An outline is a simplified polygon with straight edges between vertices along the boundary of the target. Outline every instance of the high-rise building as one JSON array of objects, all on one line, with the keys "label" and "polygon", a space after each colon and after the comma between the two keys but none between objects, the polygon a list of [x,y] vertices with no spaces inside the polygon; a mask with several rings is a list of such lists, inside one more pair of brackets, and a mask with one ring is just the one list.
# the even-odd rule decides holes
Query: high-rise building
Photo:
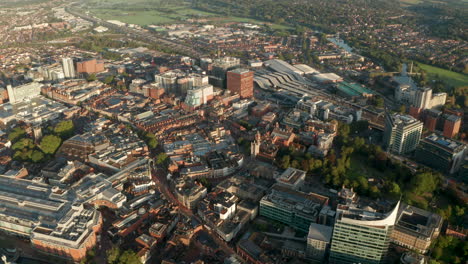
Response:
[{"label": "high-rise building", "polygon": [[389,214],[383,214],[367,210],[359,209],[353,206],[339,205],[337,211],[337,215],[333,232],[330,253],[329,263],[334,264],[350,264],[354,263],[367,264],[377,264],[384,263],[389,246],[390,241],[390,237],[397,219],[399,206],[399,202]]},{"label": "high-rise building", "polygon": [[92,59],[88,60],[77,62],[77,72],[79,73],[83,73],[90,74],[102,72],[105,70],[103,61],[99,61],[95,59]]},{"label": "high-rise building", "polygon": [[452,138],[457,135],[460,129],[461,123],[461,119],[459,116],[453,115],[445,115],[443,116],[444,120],[443,131],[443,135],[448,138]]},{"label": "high-rise building", "polygon": [[440,115],[441,117],[441,112],[438,110],[434,109],[430,109],[425,112],[424,127],[428,129],[429,131],[433,132],[437,129],[437,125]]},{"label": "high-rise building", "polygon": [[221,58],[215,59],[213,63],[212,74],[213,75],[218,78],[225,79],[226,77],[226,73],[230,70],[234,69],[240,66],[240,59],[232,57],[225,57]]},{"label": "high-rise building", "polygon": [[407,153],[414,150],[419,143],[422,132],[423,127],[423,123],[416,119],[408,115],[395,114],[391,114],[387,113],[385,122],[384,141],[385,146],[389,152],[390,151],[399,154]]},{"label": "high-rise building", "polygon": [[75,70],[74,63],[72,58],[63,58],[62,60],[62,64],[64,76],[66,78],[75,78],[76,76]]},{"label": "high-rise building", "polygon": [[322,225],[314,223],[311,223],[308,234],[307,239],[307,247],[306,251],[307,257],[317,263],[323,263],[330,244],[333,228],[329,226]]},{"label": "high-rise building", "polygon": [[227,89],[233,93],[239,94],[241,98],[249,98],[253,96],[253,79],[254,75],[253,72],[248,70],[239,68],[228,72],[227,75]]},{"label": "high-rise building", "polygon": [[192,88],[187,91],[187,95],[185,101],[186,104],[191,107],[197,107],[207,103],[212,99],[213,99],[213,86],[208,84],[203,86],[195,87]]},{"label": "high-rise building", "polygon": [[416,92],[415,97],[414,106],[418,108],[425,109],[431,108],[432,93],[432,89],[430,88],[419,88]]},{"label": "high-rise building", "polygon": [[429,166],[444,172],[452,174],[457,172],[463,164],[464,162],[467,150],[467,146],[465,144],[439,136],[435,134],[433,134],[421,140],[420,144],[416,150],[415,156],[418,161]]},{"label": "high-rise building", "polygon": [[13,104],[38,96],[41,92],[41,84],[37,82],[30,82],[32,83],[24,84],[19,86],[13,87],[10,85],[7,86],[8,95],[10,103]]},{"label": "high-rise building", "polygon": [[275,185],[272,189],[270,194],[263,197],[260,202],[260,215],[285,224],[293,228],[304,232],[308,232],[311,223],[317,222],[321,208],[326,205],[328,205],[329,198],[324,196],[312,193],[306,193],[293,190],[283,186]]}]

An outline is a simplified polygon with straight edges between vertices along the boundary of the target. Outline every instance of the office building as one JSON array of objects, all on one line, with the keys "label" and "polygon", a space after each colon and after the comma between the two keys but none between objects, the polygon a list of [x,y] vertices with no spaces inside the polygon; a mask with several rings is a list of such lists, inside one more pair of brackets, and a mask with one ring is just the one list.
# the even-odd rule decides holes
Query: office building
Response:
[{"label": "office building", "polygon": [[66,78],[75,78],[76,76],[74,64],[74,62],[72,58],[63,58],[62,60],[62,64],[64,76]]},{"label": "office building", "polygon": [[441,172],[453,174],[457,172],[464,163],[467,150],[467,146],[461,142],[453,140],[433,134],[421,140],[421,141],[416,151],[415,156],[416,160],[433,168],[440,170]]},{"label": "office building", "polygon": [[445,114],[443,117],[444,121],[443,126],[443,135],[448,138],[452,138],[456,136],[459,132],[461,124],[461,117],[454,115],[449,115]]},{"label": "office building", "polygon": [[226,78],[226,74],[227,72],[236,68],[240,66],[240,59],[232,57],[225,57],[221,58],[218,58],[214,60],[212,68],[212,75],[216,77],[224,80]]},{"label": "office building", "polygon": [[391,235],[391,241],[396,244],[418,252],[418,253],[423,254],[427,253],[432,242],[439,236],[443,222],[443,218],[439,215],[410,205],[402,205],[399,210],[395,227]]},{"label": "office building", "polygon": [[387,113],[385,122],[384,139],[384,143],[387,150],[397,154],[402,154],[407,153],[412,151],[416,148],[419,143],[422,132],[423,126],[422,122],[408,115],[394,114],[389,114]]},{"label": "office building", "polygon": [[424,126],[425,128],[432,132],[434,132],[437,128],[438,121],[441,115],[441,112],[438,110],[432,109],[425,111]]},{"label": "office building", "polygon": [[194,209],[199,201],[204,198],[207,194],[207,189],[200,184],[198,184],[188,179],[187,180],[181,179],[176,182],[176,187],[175,191],[177,199],[186,207],[190,209]]},{"label": "office building", "polygon": [[424,109],[431,108],[432,93],[432,89],[430,88],[418,88],[420,89],[416,90],[415,97],[414,106],[418,108]]},{"label": "office building", "polygon": [[228,72],[227,75],[227,88],[231,93],[235,94],[239,94],[241,98],[248,98],[253,97],[253,79],[254,73],[248,70],[239,68]]},{"label": "office building", "polygon": [[326,254],[329,248],[332,235],[333,229],[332,227],[318,224],[312,222],[309,228],[309,232],[307,238],[307,246],[306,253],[307,257],[312,260],[316,263],[323,263],[325,259]]},{"label": "office building", "polygon": [[185,101],[186,104],[191,107],[197,107],[207,103],[214,98],[213,86],[208,84],[206,85],[191,88],[187,91],[187,95]]},{"label": "office building", "polygon": [[41,84],[37,82],[31,82],[33,83],[24,84],[19,86],[13,87],[10,85],[7,86],[8,95],[10,104],[15,104],[21,102],[25,100],[28,100],[41,94]]},{"label": "office building", "polygon": [[306,233],[309,231],[310,224],[318,221],[320,212],[323,206],[328,205],[329,198],[327,197],[312,193],[305,193],[293,190],[283,186],[275,185],[272,189],[270,194],[263,197],[260,202],[260,215],[283,223],[293,228]]},{"label": "office building", "polygon": [[329,263],[334,264],[350,264],[354,263],[369,264],[376,264],[385,263],[386,255],[389,247],[390,237],[394,228],[398,214],[399,202],[392,211],[386,214],[378,213],[374,211],[360,209],[353,206],[339,205],[337,211],[337,215],[333,232],[330,253]]},{"label": "office building", "polygon": [[295,190],[300,190],[304,183],[306,175],[306,172],[301,170],[290,167],[284,171],[277,180],[278,185],[286,187]]},{"label": "office building", "polygon": [[78,73],[83,73],[90,74],[102,72],[105,70],[103,61],[99,61],[95,59],[89,59],[91,60],[87,60],[81,61],[76,63],[77,68],[76,69]]}]

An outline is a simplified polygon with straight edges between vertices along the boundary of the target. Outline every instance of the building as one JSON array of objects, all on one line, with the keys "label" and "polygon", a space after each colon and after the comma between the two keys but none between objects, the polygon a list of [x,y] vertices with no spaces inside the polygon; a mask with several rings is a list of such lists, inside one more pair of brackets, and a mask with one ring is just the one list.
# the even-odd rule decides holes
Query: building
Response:
[{"label": "building", "polygon": [[304,183],[306,175],[306,172],[301,170],[290,167],[284,171],[277,180],[278,185],[286,187],[295,190],[300,190]]},{"label": "building", "polygon": [[44,253],[64,258],[71,261],[78,262],[86,256],[86,252],[95,246],[97,241],[97,232],[101,229],[102,219],[100,213],[92,207],[88,207],[76,200],[73,192],[64,190],[41,183],[33,182],[28,180],[16,179],[6,176],[0,176],[0,202],[2,209],[0,213],[0,229],[10,234],[30,239],[33,248]]},{"label": "building", "polygon": [[209,84],[201,86],[190,88],[192,89],[187,90],[187,95],[185,101],[186,104],[191,107],[198,107],[204,104],[206,104],[211,100],[213,99],[214,95],[213,90],[213,86]]},{"label": "building", "polygon": [[91,60],[87,60],[81,61],[76,63],[77,68],[76,66],[77,73],[81,74],[85,73],[88,74],[92,74],[102,72],[105,70],[103,61],[99,61],[95,59],[89,59]]},{"label": "building", "polygon": [[275,185],[272,189],[270,194],[263,197],[260,202],[260,215],[286,224],[300,231],[307,233],[309,230],[310,224],[318,221],[319,214],[323,206],[328,205],[329,198],[327,197],[312,193],[308,194],[290,189],[282,186]]},{"label": "building", "polygon": [[434,134],[433,134],[421,140],[421,141],[416,151],[415,156],[416,160],[433,168],[440,170],[441,172],[453,174],[459,170],[464,163],[467,150],[466,145],[461,142],[456,141]]},{"label": "building", "polygon": [[445,115],[443,116],[444,120],[443,131],[443,135],[448,138],[452,138],[456,136],[458,133],[460,129],[461,123],[461,117],[454,115]]},{"label": "building", "polygon": [[62,60],[62,64],[64,76],[66,78],[75,78],[76,76],[75,68],[74,66],[74,62],[72,58],[63,58]]},{"label": "building", "polygon": [[354,263],[369,264],[376,264],[385,263],[386,255],[389,247],[390,237],[395,225],[398,216],[399,202],[389,214],[383,214],[372,211],[361,209],[351,206],[339,205],[337,211],[337,215],[333,232],[330,253],[329,264],[350,264]]},{"label": "building", "polygon": [[425,112],[424,125],[424,127],[428,129],[429,131],[434,132],[437,128],[438,121],[440,116],[441,116],[441,112],[438,110],[434,109],[430,109]]},{"label": "building", "polygon": [[418,108],[425,109],[431,108],[432,93],[432,89],[430,88],[418,88],[420,89],[416,90],[415,97],[414,106]]},{"label": "building", "polygon": [[31,82],[33,83],[24,84],[19,86],[13,87],[10,85],[7,86],[8,95],[10,104],[15,104],[29,99],[37,96],[40,95],[41,91],[41,84],[36,82]]},{"label": "building", "polygon": [[391,235],[391,241],[396,244],[418,252],[418,253],[425,254],[427,253],[432,242],[439,236],[443,222],[443,218],[439,215],[431,212],[408,205],[402,205],[399,210],[395,227]]},{"label": "building", "polygon": [[203,186],[192,181],[180,179],[176,184],[176,188],[175,190],[177,199],[185,206],[190,209],[194,209],[199,201],[205,197],[207,193],[207,189]]},{"label": "building", "polygon": [[254,73],[246,69],[239,68],[234,70],[227,72],[227,88],[230,92],[235,94],[239,94],[241,98],[248,98],[253,97],[253,87],[254,89],[253,81]]},{"label": "building", "polygon": [[422,132],[423,127],[423,123],[412,117],[408,115],[394,114],[389,114],[387,113],[385,122],[384,139],[384,143],[388,151],[399,154],[407,153],[412,151],[416,148],[419,143]]},{"label": "building", "polygon": [[323,263],[330,245],[333,229],[332,227],[318,224],[312,222],[309,228],[309,232],[307,238],[307,247],[306,251],[307,257],[311,259],[317,263]]},{"label": "building", "polygon": [[226,74],[227,72],[236,68],[240,66],[240,59],[232,57],[222,57],[224,58],[219,58],[214,60],[212,67],[212,74],[216,77],[224,80],[226,78]]}]

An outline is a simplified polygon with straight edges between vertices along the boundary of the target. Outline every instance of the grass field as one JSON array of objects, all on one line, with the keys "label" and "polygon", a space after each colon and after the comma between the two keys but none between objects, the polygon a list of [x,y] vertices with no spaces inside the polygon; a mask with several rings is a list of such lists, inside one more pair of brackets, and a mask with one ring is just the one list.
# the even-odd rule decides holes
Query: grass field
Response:
[{"label": "grass field", "polygon": [[[203,11],[192,8],[188,2],[181,0],[175,0],[170,2],[166,0],[130,0],[126,1],[122,0],[87,0],[88,11],[99,18],[107,20],[118,20],[122,22],[144,26],[154,24],[166,24],[180,22],[192,18],[204,18],[209,20],[213,23],[241,22],[254,23],[260,24],[264,22],[253,19],[229,16],[227,17],[217,14]],[[272,28],[284,30],[289,28],[288,26],[273,24]]]},{"label": "grass field", "polygon": [[439,79],[446,82],[448,84],[455,87],[466,86],[468,86],[468,75],[455,72],[436,67],[428,65],[421,63],[417,63],[418,67],[424,70],[428,75],[428,79],[430,80]]},{"label": "grass field", "polygon": [[403,5],[414,5],[422,2],[422,0],[400,0],[400,3]]}]

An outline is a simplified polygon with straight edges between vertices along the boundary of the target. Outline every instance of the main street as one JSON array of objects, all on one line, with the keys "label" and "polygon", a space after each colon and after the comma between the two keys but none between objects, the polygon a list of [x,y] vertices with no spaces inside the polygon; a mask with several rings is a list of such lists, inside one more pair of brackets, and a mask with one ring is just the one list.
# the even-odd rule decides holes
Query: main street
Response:
[{"label": "main street", "polygon": [[214,232],[211,230],[206,228],[206,224],[201,218],[194,214],[191,210],[187,208],[182,204],[179,201],[171,191],[169,187],[169,184],[167,180],[166,174],[164,170],[156,167],[152,169],[152,178],[156,185],[159,191],[171,202],[178,205],[181,213],[190,218],[194,218],[199,222],[203,224],[204,229],[216,243],[220,249],[229,255],[237,255],[235,251],[224,241]]}]

